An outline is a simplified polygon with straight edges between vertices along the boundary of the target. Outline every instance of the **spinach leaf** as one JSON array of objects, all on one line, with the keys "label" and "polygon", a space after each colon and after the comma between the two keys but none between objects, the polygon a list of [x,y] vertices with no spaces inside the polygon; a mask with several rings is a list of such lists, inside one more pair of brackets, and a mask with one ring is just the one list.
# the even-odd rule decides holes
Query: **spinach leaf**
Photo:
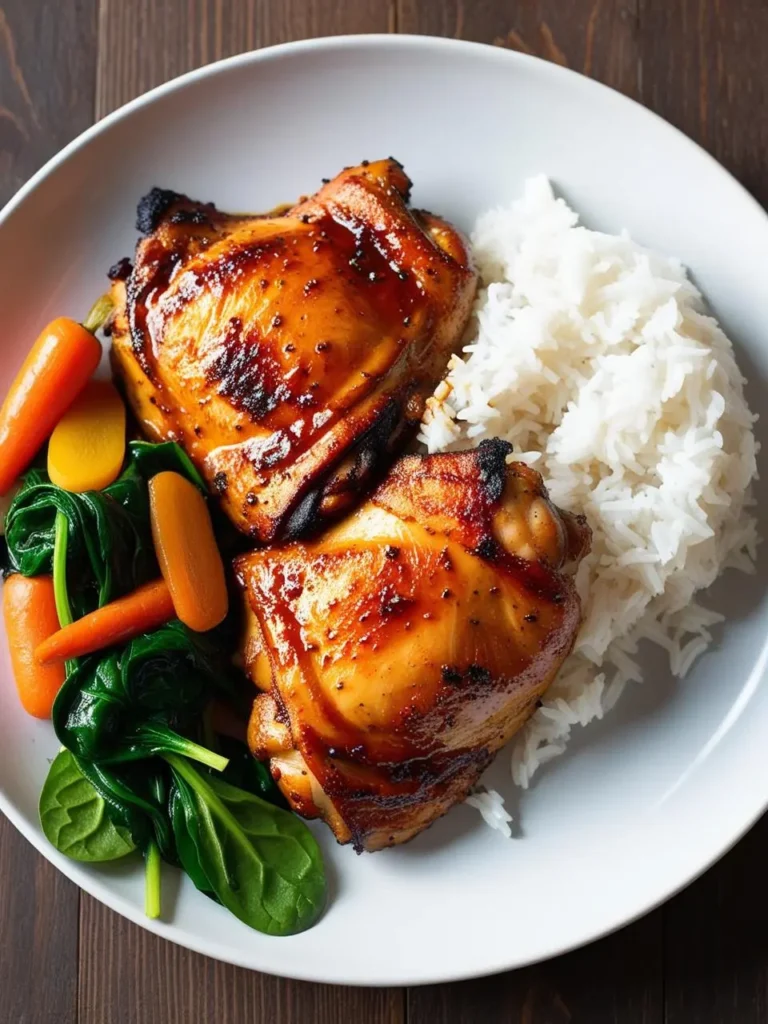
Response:
[{"label": "spinach leaf", "polygon": [[159,759],[139,764],[115,766],[102,766],[81,760],[77,761],[80,769],[104,802],[108,815],[117,828],[129,833],[136,847],[145,851],[151,842],[156,843],[164,859],[172,863],[177,863],[176,847],[167,802],[158,796],[168,788],[164,782],[160,785],[156,779],[169,771],[163,762]]},{"label": "spinach leaf", "polygon": [[[243,922],[260,931],[275,935],[292,934],[309,928],[322,913],[326,899],[326,882],[320,850],[311,832],[299,818],[213,776],[200,773],[185,759],[172,754],[164,756],[172,769],[178,804],[174,804],[174,821],[183,816],[185,868],[191,867],[190,877],[213,890],[221,903]],[[194,845],[194,861],[189,852],[190,843]]]},{"label": "spinach leaf", "polygon": [[68,676],[55,700],[52,717],[55,731],[61,743],[82,759],[103,764],[133,761],[166,751],[180,753],[220,769],[226,765],[226,759],[207,750],[179,733],[191,731],[199,727],[202,712],[214,690],[227,687],[228,673],[218,663],[216,647],[208,637],[193,633],[176,619],[154,632],[137,637],[124,647],[83,658]]},{"label": "spinach leaf", "polygon": [[[256,795],[279,807],[287,809],[288,804],[272,778],[266,765],[254,758],[247,746],[231,737],[220,735],[214,741],[215,748],[229,758],[227,768],[216,776],[232,786]],[[184,801],[177,786],[171,790],[170,811],[178,858],[183,869],[198,889],[216,902],[220,902],[214,891],[201,863],[194,837],[190,834],[185,813]]]},{"label": "spinach leaf", "polygon": [[5,520],[6,551],[2,568],[4,573],[19,572],[27,576],[51,573],[54,548],[56,515],[61,512],[68,521],[68,575],[73,606],[77,617],[130,591],[158,574],[151,533],[147,479],[163,469],[180,472],[199,487],[203,482],[186,454],[176,443],[150,444],[144,441],[129,444],[128,466],[118,480],[100,492],[70,493],[52,484],[44,471],[35,468],[26,474],[21,488],[12,502]]},{"label": "spinach leaf", "polygon": [[193,835],[187,823],[185,803],[178,787],[174,787],[171,794],[170,805],[170,813],[179,864],[190,878],[197,889],[207,895],[215,901],[219,902],[203,867]]},{"label": "spinach leaf", "polygon": [[53,761],[41,793],[39,805],[40,819],[44,834],[55,848],[74,860],[93,863],[120,859],[136,849],[128,829],[114,825],[109,815],[104,801],[82,772],[74,755],[63,749]]},{"label": "spinach leaf", "polygon": [[206,497],[208,493],[204,480],[185,451],[175,442],[154,443],[142,441],[133,441],[129,447],[131,464],[137,469],[142,477],[147,481],[153,476],[163,471],[174,471],[187,478],[200,489]]},{"label": "spinach leaf", "polygon": [[151,545],[146,483],[132,466],[118,480],[102,492],[71,493],[54,486],[40,470],[27,474],[21,489],[11,504],[5,523],[8,558],[5,571],[17,571],[29,577],[52,571],[56,514],[61,512],[68,520],[68,563],[71,581],[77,579],[80,585],[72,590],[71,597],[78,615],[104,604],[152,577],[156,572],[154,554]]}]

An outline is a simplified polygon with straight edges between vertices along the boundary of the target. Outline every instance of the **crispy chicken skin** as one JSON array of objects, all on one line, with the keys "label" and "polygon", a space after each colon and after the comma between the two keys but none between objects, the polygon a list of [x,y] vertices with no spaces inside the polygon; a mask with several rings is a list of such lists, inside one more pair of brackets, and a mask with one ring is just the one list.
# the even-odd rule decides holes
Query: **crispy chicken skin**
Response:
[{"label": "crispy chicken skin", "polygon": [[296,537],[346,512],[373,486],[418,424],[426,401],[461,339],[477,284],[465,242],[447,222],[408,208],[410,182],[399,163],[389,159],[350,168],[283,215],[233,216],[175,193],[154,189],[139,206],[138,228],[146,235],[138,244],[133,268],[126,260],[113,269],[112,364],[143,431],[150,439],[177,439],[190,454],[237,527],[262,543]]},{"label": "crispy chicken skin", "polygon": [[243,653],[247,670],[259,688],[249,727],[249,744],[255,756],[271,759],[271,771],[294,809],[308,817],[323,816],[339,839],[369,852],[409,840],[468,794],[498,749],[524,724],[571,649],[580,621],[580,606],[570,572],[589,548],[590,532],[584,522],[553,507],[537,472],[520,463],[506,463],[512,447],[501,441],[484,441],[477,449],[440,455],[403,457],[360,510],[317,540],[249,553],[236,560],[236,572],[247,596],[247,626]]}]

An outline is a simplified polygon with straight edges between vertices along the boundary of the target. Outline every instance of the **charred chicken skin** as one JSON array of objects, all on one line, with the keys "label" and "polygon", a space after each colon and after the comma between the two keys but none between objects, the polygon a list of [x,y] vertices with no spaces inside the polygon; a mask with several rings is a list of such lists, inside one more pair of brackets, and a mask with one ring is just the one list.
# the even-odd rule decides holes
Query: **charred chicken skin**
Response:
[{"label": "charred chicken skin", "polygon": [[144,433],[152,439],[176,439],[191,456],[237,527],[262,543],[292,538],[348,511],[376,483],[420,420],[424,405],[460,341],[477,285],[465,242],[448,222],[407,207],[411,183],[397,162],[391,159],[350,168],[283,215],[234,216],[175,193],[155,189],[140,203],[138,226],[145,236],[138,244],[133,267],[127,260],[113,268],[112,365]]},{"label": "charred chicken skin", "polygon": [[554,508],[538,474],[522,463],[506,463],[512,447],[501,441],[486,441],[473,451],[402,458],[362,508],[318,539],[250,553],[236,560],[236,571],[247,596],[246,668],[262,693],[256,698],[249,728],[249,744],[256,758],[270,759],[272,773],[295,810],[307,817],[324,817],[340,842],[371,851],[407,841],[466,796],[496,752],[524,724],[571,649],[580,621],[580,606],[570,572],[589,548],[590,534],[583,520]]}]

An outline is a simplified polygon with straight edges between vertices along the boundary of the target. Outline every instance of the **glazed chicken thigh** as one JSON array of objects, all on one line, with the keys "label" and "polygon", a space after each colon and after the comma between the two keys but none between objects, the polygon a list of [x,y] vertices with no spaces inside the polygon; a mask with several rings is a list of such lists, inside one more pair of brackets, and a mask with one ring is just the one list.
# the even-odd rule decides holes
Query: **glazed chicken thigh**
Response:
[{"label": "glazed chicken thigh", "polygon": [[448,222],[407,207],[411,184],[399,163],[390,159],[349,168],[285,214],[261,216],[231,215],[173,192],[155,189],[140,203],[138,225],[143,234],[132,266],[125,260],[113,269],[112,364],[144,433],[153,440],[176,439],[189,453],[237,527],[262,544],[296,536],[348,511],[374,484],[418,424],[426,401],[461,339],[477,284],[464,241]]},{"label": "glazed chicken thigh", "polygon": [[484,441],[477,449],[440,455],[403,457],[359,511],[317,540],[249,553],[236,561],[236,571],[247,596],[246,668],[262,692],[255,700],[248,741],[256,758],[270,758],[272,774],[295,810],[308,817],[323,816],[339,840],[370,851],[409,840],[468,793],[499,748],[524,724],[571,649],[580,621],[580,606],[570,573],[589,547],[590,533],[584,522],[553,507],[537,472],[520,463],[507,463],[512,447],[501,441]]}]

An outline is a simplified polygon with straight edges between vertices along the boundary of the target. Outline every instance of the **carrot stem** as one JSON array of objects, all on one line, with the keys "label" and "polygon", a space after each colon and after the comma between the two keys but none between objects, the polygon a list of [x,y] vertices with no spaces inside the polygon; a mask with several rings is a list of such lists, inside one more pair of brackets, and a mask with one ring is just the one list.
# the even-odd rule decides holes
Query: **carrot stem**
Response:
[{"label": "carrot stem", "polygon": [[101,328],[112,311],[114,305],[109,293],[105,293],[95,301],[88,314],[83,322],[83,326],[88,330],[94,333]]},{"label": "carrot stem", "polygon": [[61,316],[50,323],[39,336],[19,371],[0,410],[0,495],[7,493],[18,477],[28,467],[59,421],[81,391],[99,363],[102,352],[100,344],[91,332],[82,325]]}]

